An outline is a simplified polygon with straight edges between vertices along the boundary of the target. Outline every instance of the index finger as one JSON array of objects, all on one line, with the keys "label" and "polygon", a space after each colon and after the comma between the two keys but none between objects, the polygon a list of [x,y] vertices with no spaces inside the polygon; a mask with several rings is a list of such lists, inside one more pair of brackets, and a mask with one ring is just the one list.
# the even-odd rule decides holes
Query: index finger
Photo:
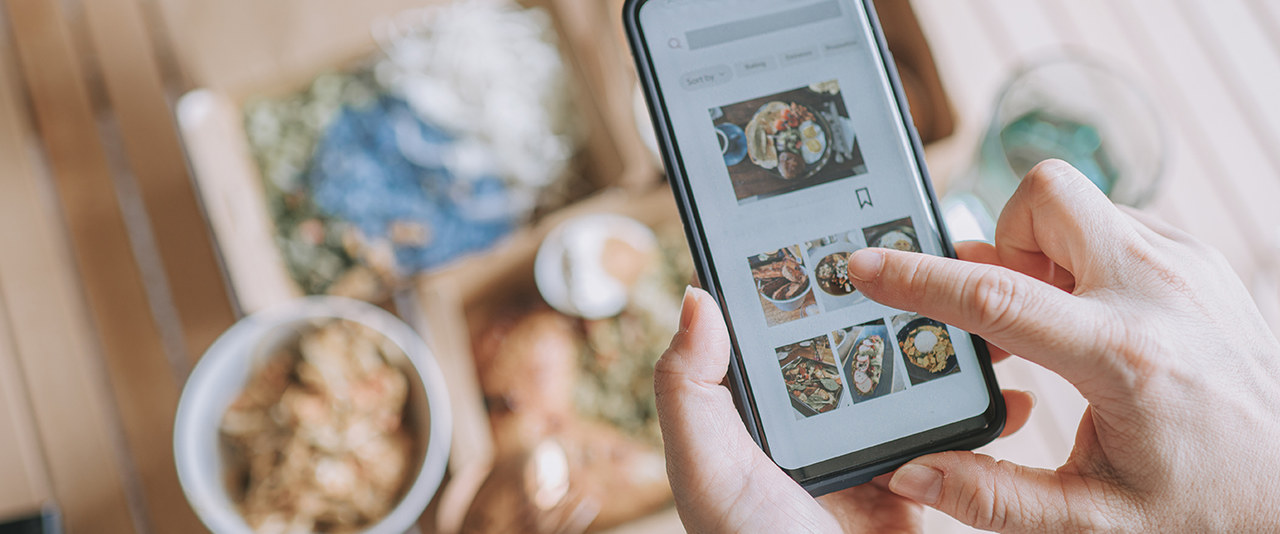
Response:
[{"label": "index finger", "polygon": [[[1099,333],[1108,327],[1103,314],[1094,302],[1071,295],[1032,277],[1003,267],[922,254],[882,249],[861,249],[849,258],[849,275],[856,288],[870,298],[889,307],[915,312],[980,336],[989,342],[1058,373],[1077,386],[1096,383],[1094,379],[1110,374],[1106,348]],[[1088,396],[1087,386],[1081,392]]]}]

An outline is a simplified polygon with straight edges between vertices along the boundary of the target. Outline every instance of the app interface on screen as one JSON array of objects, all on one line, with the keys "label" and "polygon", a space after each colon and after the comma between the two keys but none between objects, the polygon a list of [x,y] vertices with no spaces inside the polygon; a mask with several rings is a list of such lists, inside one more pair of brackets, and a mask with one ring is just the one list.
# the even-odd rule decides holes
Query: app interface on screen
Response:
[{"label": "app interface on screen", "polygon": [[846,276],[849,253],[868,246],[942,254],[943,250],[911,150],[863,5],[857,0],[651,0],[642,6],[639,18],[720,283],[771,451],[779,465],[794,469],[981,414],[990,402],[968,334],[925,317],[881,306],[855,290]]}]

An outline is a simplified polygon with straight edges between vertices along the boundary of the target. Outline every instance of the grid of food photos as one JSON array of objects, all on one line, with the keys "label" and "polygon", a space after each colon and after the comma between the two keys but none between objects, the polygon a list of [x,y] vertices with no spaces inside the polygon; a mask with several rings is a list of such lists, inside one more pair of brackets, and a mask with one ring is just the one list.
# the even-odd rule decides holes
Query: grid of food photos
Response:
[{"label": "grid of food photos", "polygon": [[[904,313],[872,320],[780,346],[774,350],[796,419],[808,418],[847,406],[892,394],[959,371],[956,352],[945,324],[916,314]],[[868,246],[916,252],[922,251],[912,219],[908,217],[810,240],[801,244],[761,253],[748,259],[766,322],[770,327],[850,307],[869,300],[855,289],[847,274],[848,258],[857,250]]]},{"label": "grid of food photos", "polygon": [[848,307],[867,300],[855,289],[848,277],[847,270],[848,260],[854,251],[868,247],[878,247],[917,252],[921,250],[911,218],[904,218],[861,229],[829,235],[784,248],[763,252],[747,258],[765,319],[770,327]]},{"label": "grid of food photos", "polygon": [[[956,352],[946,326],[929,318],[889,310],[870,301],[855,288],[848,276],[848,261],[855,251],[869,246],[922,253],[921,238],[910,216],[898,216],[772,250],[760,251],[746,260],[768,330],[780,345],[774,349],[780,375],[796,420],[828,414],[848,406],[885,397],[960,371]],[[738,206],[864,175],[869,172],[839,82],[832,80],[710,109],[710,120]],[[853,325],[824,332],[835,320],[812,321],[808,319],[837,313]],[[810,322],[816,330],[804,332]]]}]

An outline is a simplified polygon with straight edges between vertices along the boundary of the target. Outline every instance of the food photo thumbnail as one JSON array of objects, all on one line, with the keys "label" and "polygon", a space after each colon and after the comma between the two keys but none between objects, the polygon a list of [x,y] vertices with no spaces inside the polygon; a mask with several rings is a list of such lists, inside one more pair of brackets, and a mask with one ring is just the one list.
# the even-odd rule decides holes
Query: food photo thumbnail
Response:
[{"label": "food photo thumbnail", "polygon": [[743,204],[866,173],[867,168],[837,81],[832,80],[788,91],[711,109],[710,114],[737,200]]},{"label": "food photo thumbnail", "polygon": [[908,217],[862,229],[868,247],[891,249],[910,252],[922,252],[917,233],[910,217]]},{"label": "food photo thumbnail", "polygon": [[890,394],[906,388],[900,376],[896,376],[896,369],[893,346],[883,319],[834,331],[831,335],[837,356],[851,387],[850,391],[853,402],[856,403]]},{"label": "food photo thumbnail", "polygon": [[892,322],[896,335],[896,340],[906,362],[907,373],[912,385],[924,383],[960,371],[955,350],[946,325],[935,320],[915,314],[908,313],[893,317]]},{"label": "food photo thumbnail", "polygon": [[775,326],[818,313],[811,280],[798,246],[790,246],[770,252],[756,255],[747,259],[768,326]]},{"label": "food photo thumbnail", "polygon": [[840,404],[844,387],[828,338],[825,335],[780,347],[775,350],[786,388],[797,419],[801,419],[835,410]]},{"label": "food photo thumbnail", "polygon": [[806,242],[805,247],[809,260],[814,266],[814,278],[818,289],[816,293],[824,311],[830,311],[850,306],[866,300],[864,296],[856,290],[848,276],[848,261],[853,252],[862,247],[856,241],[855,232],[846,232],[825,237]]}]

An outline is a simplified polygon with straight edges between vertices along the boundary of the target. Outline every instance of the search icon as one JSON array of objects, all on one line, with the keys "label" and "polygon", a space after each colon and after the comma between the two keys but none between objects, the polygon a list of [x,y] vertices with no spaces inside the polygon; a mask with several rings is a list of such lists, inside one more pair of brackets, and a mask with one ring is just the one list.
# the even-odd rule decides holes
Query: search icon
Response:
[{"label": "search icon", "polygon": [[673,49],[678,49],[682,48],[682,42],[677,38],[671,38],[668,42],[669,47]]}]

